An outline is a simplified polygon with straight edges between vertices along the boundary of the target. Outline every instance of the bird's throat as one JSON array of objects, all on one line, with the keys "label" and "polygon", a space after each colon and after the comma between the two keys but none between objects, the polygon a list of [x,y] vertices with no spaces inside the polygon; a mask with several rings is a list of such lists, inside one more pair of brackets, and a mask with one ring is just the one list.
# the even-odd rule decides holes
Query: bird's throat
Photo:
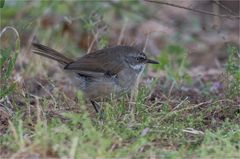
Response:
[{"label": "bird's throat", "polygon": [[136,65],[131,65],[129,66],[137,72],[137,73],[141,73],[144,69],[145,65],[143,64],[138,64]]}]

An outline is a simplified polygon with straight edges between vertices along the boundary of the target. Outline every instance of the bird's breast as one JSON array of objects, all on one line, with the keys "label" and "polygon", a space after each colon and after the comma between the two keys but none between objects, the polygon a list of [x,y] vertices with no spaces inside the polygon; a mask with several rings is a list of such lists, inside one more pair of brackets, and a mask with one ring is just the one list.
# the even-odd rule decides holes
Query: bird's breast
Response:
[{"label": "bird's breast", "polygon": [[88,98],[97,100],[99,99],[103,99],[110,95],[116,96],[118,97],[124,93],[126,93],[130,91],[135,85],[137,78],[139,74],[136,70],[127,68],[129,69],[124,69],[119,72],[118,74],[110,76],[111,75],[106,75],[95,77],[89,77],[79,76],[77,80],[78,80],[79,84],[78,85],[79,87],[84,93]]},{"label": "bird's breast", "polygon": [[135,85],[137,78],[139,74],[136,70],[132,69],[124,69],[118,73],[117,77],[118,85],[122,88],[123,92],[124,90],[127,91],[131,90]]}]

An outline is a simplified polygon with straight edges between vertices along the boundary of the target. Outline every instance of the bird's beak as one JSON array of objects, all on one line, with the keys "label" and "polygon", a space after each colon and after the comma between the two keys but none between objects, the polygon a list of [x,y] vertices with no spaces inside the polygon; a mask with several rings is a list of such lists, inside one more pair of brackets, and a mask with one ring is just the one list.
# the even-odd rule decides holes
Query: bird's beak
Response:
[{"label": "bird's beak", "polygon": [[156,61],[150,59],[148,59],[147,58],[146,63],[155,64],[160,64],[158,63],[160,62]]}]

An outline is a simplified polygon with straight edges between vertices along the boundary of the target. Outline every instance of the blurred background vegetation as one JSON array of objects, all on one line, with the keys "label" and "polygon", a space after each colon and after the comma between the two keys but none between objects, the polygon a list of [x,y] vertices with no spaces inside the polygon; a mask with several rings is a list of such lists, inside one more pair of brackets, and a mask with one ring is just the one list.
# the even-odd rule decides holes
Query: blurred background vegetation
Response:
[{"label": "blurred background vegetation", "polygon": [[[31,157],[54,158],[93,158],[97,156],[103,158],[136,157],[171,158],[238,158],[240,153],[240,109],[240,64],[239,19],[221,18],[145,1],[120,1],[116,0],[102,1],[92,1],[72,0],[68,1],[56,0],[0,0],[1,4],[5,3],[0,9],[1,51],[0,134],[0,157],[25,158]],[[81,92],[74,90],[67,77],[61,70],[56,63],[32,54],[31,45],[32,40],[53,48],[70,57],[78,57],[95,50],[116,45],[132,45],[145,50],[146,54],[158,60],[160,64],[156,66],[150,66],[145,70],[136,102],[136,111],[134,118],[128,108],[128,103],[127,99],[114,100],[103,104],[106,114],[106,118],[103,126],[98,122],[97,117],[84,101]],[[209,0],[202,1],[186,0],[167,0],[166,2],[203,10],[217,14],[239,16],[239,1]]]}]

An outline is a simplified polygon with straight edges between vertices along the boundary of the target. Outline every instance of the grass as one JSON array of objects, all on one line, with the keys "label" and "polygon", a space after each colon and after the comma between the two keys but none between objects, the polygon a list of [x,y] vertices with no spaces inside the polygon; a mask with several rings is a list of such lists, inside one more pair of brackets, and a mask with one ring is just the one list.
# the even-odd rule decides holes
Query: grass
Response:
[{"label": "grass", "polygon": [[[130,108],[128,98],[125,96],[117,100],[102,103],[104,110],[104,118],[101,122],[91,105],[85,102],[81,92],[75,91],[63,77],[65,76],[57,70],[58,65],[28,54],[22,48],[20,59],[22,68],[21,72],[22,82],[15,82],[14,78],[18,72],[13,68],[18,52],[20,52],[19,44],[11,44],[9,48],[1,49],[1,75],[5,82],[1,79],[0,122],[0,158],[33,158],[37,157],[46,158],[164,158],[168,159],[183,158],[240,158],[240,107],[239,100],[240,94],[239,49],[230,45],[227,51],[229,55],[225,70],[221,76],[216,75],[218,80],[211,80],[204,81],[193,76],[187,71],[190,69],[187,57],[187,50],[179,44],[171,44],[162,50],[162,54],[157,58],[162,64],[149,69],[154,73],[165,72],[166,76],[151,81],[147,76],[149,72],[146,69],[136,100],[132,105],[135,111]],[[36,24],[36,29],[40,38],[50,45],[68,45],[66,50],[70,52],[81,52],[77,46],[70,46],[69,40],[67,36],[62,37],[61,28],[46,29]],[[91,31],[97,26],[92,25],[92,18],[83,22],[86,29]],[[26,18],[21,21],[21,27],[31,28],[33,24]],[[6,17],[17,13],[16,9],[11,8],[2,13]],[[40,11],[30,7],[25,10],[34,15],[47,8],[43,6]],[[107,37],[101,36],[99,40],[99,47],[106,47]],[[64,4],[54,10],[61,13],[68,8]],[[80,11],[84,13],[94,10],[90,7]],[[25,56],[32,60],[28,63],[24,63]],[[8,24],[8,17],[0,25]],[[16,52],[11,48],[16,47]],[[84,6],[79,3],[79,7]]]},{"label": "grass", "polygon": [[[160,104],[156,101],[148,101],[149,91],[147,88],[141,87],[135,106],[136,110],[134,116],[128,108],[127,102],[124,97],[118,101],[113,100],[108,103],[104,103],[105,117],[103,123],[99,122],[97,115],[92,111],[92,107],[80,102],[79,100],[71,101],[73,104],[66,111],[66,105],[62,104],[69,102],[67,97],[63,99],[60,91],[53,95],[57,102],[55,107],[51,100],[46,98],[38,99],[35,105],[30,105],[31,101],[30,97],[25,97],[24,105],[20,109],[17,103],[13,103],[14,113],[9,121],[7,131],[1,135],[1,149],[6,151],[16,158],[26,158],[30,156],[37,156],[59,158],[57,157],[76,158],[143,158],[147,157],[168,158],[238,158],[240,153],[240,127],[238,123],[240,119],[239,108],[235,108],[231,102],[222,101],[218,99],[198,104],[193,104],[189,99],[181,103],[179,99],[180,106],[175,110],[170,101],[164,101]],[[81,100],[81,94],[77,96]]]},{"label": "grass", "polygon": [[[189,80],[180,75],[173,77],[169,76],[164,80],[155,80],[147,84],[143,82],[139,89],[138,95],[135,102],[131,106],[135,108],[133,113],[128,100],[125,96],[117,100],[112,100],[102,104],[104,111],[104,119],[100,122],[99,117],[93,110],[92,106],[85,102],[82,93],[72,91],[72,97],[56,86],[50,87],[53,83],[46,76],[42,81],[35,75],[27,88],[20,84],[16,85],[15,89],[10,90],[1,101],[1,112],[8,115],[0,117],[3,124],[1,130],[0,147],[1,157],[25,158],[39,156],[46,158],[142,158],[150,157],[163,158],[240,158],[240,131],[239,92],[239,71],[235,69],[239,66],[237,52],[236,48],[231,48],[230,55],[226,67],[226,71],[223,79],[224,88],[218,88],[218,93],[211,92],[212,81],[204,82],[198,93],[191,92],[196,80],[192,79],[190,90],[186,91],[182,88],[184,82],[189,86]],[[164,64],[169,66],[161,68],[167,72],[175,69],[171,62]],[[181,70],[186,70],[186,65],[182,65],[181,60],[186,60],[186,58],[180,54],[179,62]],[[5,81],[11,83],[10,76],[11,72],[7,71],[2,73],[7,75]],[[37,93],[43,91],[45,95],[35,95],[30,92],[33,87]],[[3,69],[9,65],[11,69],[15,62],[15,60],[4,65]],[[11,55],[7,48],[6,50],[1,50],[7,55]],[[1,59],[4,64],[8,59]],[[60,81],[55,84],[61,86]],[[154,68],[157,72],[160,68]]]},{"label": "grass", "polygon": [[[8,99],[2,102],[2,111],[6,114],[10,114],[9,107],[12,112],[5,120],[5,127],[2,131],[0,140],[1,144],[0,148],[2,157],[25,158],[32,156],[40,156],[46,158],[123,158],[144,158],[148,157],[165,158],[240,158],[240,128],[239,124],[240,120],[239,105],[236,101],[238,97],[238,92],[231,93],[233,87],[237,89],[239,84],[237,71],[233,71],[233,66],[237,65],[238,60],[232,60],[237,52],[232,49],[226,70],[226,74],[231,82],[225,86],[222,97],[210,92],[206,96],[206,91],[211,89],[202,88],[202,92],[198,94],[190,94],[181,90],[180,84],[171,85],[174,81],[167,80],[162,83],[153,82],[149,85],[142,85],[139,89],[138,95],[134,104],[135,112],[133,113],[129,107],[128,100],[125,96],[120,99],[107,102],[102,104],[104,111],[104,118],[101,122],[98,116],[93,110],[91,105],[85,103],[81,91],[76,92],[73,99],[69,97],[58,88],[55,88],[42,97],[33,96],[27,92],[23,92],[21,86],[12,91]],[[45,85],[40,85],[46,91]],[[2,123],[4,123],[4,119],[1,117]],[[52,82],[45,80],[48,84]]]}]

